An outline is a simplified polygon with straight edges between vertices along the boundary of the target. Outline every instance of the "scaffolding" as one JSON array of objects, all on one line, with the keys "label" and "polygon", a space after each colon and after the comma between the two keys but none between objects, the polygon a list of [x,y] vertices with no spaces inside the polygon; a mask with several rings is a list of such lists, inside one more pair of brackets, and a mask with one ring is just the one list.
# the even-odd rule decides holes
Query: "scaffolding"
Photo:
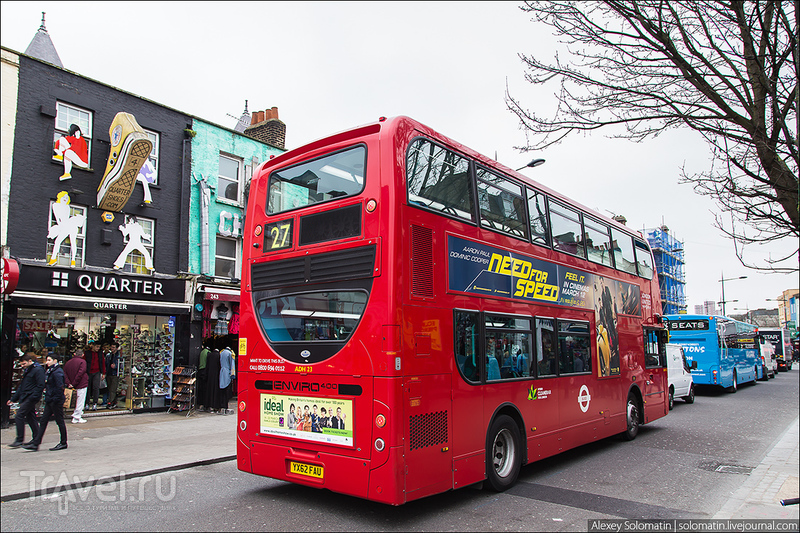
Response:
[{"label": "scaffolding", "polygon": [[652,250],[658,275],[663,314],[681,314],[686,313],[684,247],[682,242],[670,235],[667,226],[663,225],[655,229],[645,229],[645,234]]}]

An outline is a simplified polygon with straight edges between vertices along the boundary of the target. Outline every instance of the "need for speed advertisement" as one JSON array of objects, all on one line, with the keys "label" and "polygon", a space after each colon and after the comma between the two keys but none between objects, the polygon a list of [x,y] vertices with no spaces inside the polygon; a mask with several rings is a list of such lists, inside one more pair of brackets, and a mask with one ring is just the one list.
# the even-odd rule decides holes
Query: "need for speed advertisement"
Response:
[{"label": "need for speed advertisement", "polygon": [[[480,243],[448,235],[448,266],[450,290],[489,296],[500,296],[521,300],[555,304],[564,306],[591,309],[595,307],[596,299],[601,297],[598,287],[602,277],[576,269],[548,262],[525,255],[496,248]],[[637,285],[606,279],[605,283],[611,286],[618,312],[622,314],[641,316],[640,290]]]}]

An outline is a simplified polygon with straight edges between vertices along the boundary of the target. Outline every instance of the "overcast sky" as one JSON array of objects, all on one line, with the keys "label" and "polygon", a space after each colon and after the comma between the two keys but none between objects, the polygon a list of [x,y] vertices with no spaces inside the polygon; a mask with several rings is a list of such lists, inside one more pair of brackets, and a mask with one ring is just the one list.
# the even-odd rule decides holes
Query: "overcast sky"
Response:
[{"label": "overcast sky", "polygon": [[[1,45],[23,53],[41,24],[41,12],[46,11],[46,26],[65,69],[232,129],[248,100],[250,112],[276,106],[287,129],[287,149],[386,116],[407,115],[510,167],[520,168],[534,156],[514,149],[527,141],[504,101],[506,87],[531,110],[554,110],[556,85],[537,89],[524,82],[520,51],[550,60],[558,46],[548,27],[538,25],[513,2],[278,2],[1,2]],[[622,214],[634,230],[668,225],[671,234],[685,243],[687,311],[706,300],[720,301],[721,277],[746,279],[725,282],[728,311],[778,307],[774,299],[785,289],[798,287],[797,275],[767,275],[742,267],[732,245],[713,226],[714,202],[677,183],[681,167],[693,173],[709,168],[709,154],[702,140],[690,131],[668,131],[645,144],[609,138],[602,132],[571,137],[558,146],[534,155],[547,159],[546,164],[523,173],[608,216]],[[770,249],[756,246],[744,256],[754,263],[792,250],[792,242]]]}]

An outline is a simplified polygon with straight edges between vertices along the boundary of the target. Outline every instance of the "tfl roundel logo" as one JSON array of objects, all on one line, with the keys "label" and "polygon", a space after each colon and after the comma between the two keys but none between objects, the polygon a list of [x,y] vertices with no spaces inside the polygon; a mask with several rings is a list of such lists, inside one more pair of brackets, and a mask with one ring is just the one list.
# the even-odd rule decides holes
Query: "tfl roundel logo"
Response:
[{"label": "tfl roundel logo", "polygon": [[586,385],[582,385],[580,389],[578,397],[578,401],[581,411],[585,413],[588,411],[591,398],[588,387]]}]

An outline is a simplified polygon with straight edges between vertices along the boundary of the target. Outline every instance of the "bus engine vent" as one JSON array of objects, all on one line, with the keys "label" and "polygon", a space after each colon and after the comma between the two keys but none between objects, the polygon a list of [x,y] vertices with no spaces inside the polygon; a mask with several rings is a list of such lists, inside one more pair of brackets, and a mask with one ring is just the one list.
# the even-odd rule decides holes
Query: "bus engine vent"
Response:
[{"label": "bus engine vent", "polygon": [[409,420],[410,424],[410,451],[431,446],[439,445],[448,442],[448,415],[447,410],[419,415],[411,416]]},{"label": "bus engine vent", "polygon": [[253,291],[291,286],[307,283],[316,283],[367,278],[373,276],[376,249],[373,245],[276,261],[254,264],[251,270],[251,283]]},{"label": "bus engine vent", "polygon": [[419,297],[429,297],[434,297],[433,282],[434,263],[433,256],[433,233],[431,229],[416,225],[412,225],[411,239],[412,281],[412,295]]}]

